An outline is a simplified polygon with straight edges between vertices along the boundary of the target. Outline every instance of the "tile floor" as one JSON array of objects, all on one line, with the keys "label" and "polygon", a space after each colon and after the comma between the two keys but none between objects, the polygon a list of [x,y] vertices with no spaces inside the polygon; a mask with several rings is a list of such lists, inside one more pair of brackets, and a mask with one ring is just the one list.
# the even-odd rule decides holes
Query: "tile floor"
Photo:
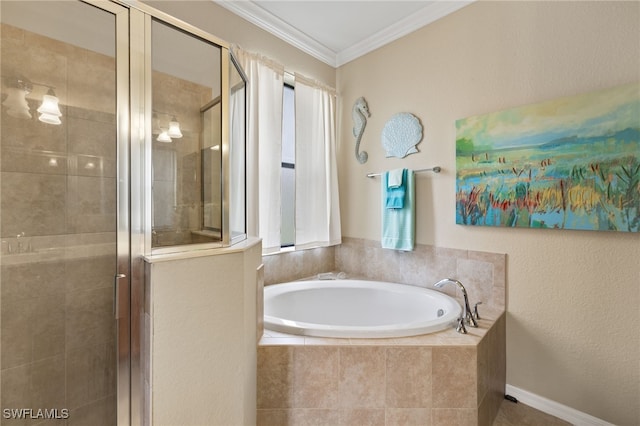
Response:
[{"label": "tile floor", "polygon": [[492,426],[560,426],[571,425],[570,423],[547,414],[525,405],[520,402],[516,403],[504,400]]}]

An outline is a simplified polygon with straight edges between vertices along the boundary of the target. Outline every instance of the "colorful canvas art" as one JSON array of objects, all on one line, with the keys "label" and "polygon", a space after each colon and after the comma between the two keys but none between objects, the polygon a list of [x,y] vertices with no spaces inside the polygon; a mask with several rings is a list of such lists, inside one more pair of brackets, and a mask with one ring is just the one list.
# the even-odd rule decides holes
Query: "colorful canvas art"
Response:
[{"label": "colorful canvas art", "polygon": [[600,91],[463,119],[456,121],[456,223],[470,225],[640,232],[640,82]]}]

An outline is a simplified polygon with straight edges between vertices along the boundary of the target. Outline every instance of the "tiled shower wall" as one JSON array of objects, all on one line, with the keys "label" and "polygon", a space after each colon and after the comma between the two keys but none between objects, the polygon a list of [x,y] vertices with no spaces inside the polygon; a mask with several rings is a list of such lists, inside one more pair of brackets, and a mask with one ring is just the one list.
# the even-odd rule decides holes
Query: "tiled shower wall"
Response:
[{"label": "tiled shower wall", "polygon": [[[115,323],[112,310],[113,278],[115,270],[115,205],[116,201],[115,86],[115,59],[6,25],[1,25],[2,77],[19,75],[54,86],[60,101],[63,124],[56,126],[38,122],[37,111],[44,88],[37,86],[27,98],[33,118],[24,120],[9,116],[2,106],[1,153],[1,230],[2,242],[1,279],[1,408],[69,409],[69,419],[55,421],[61,425],[112,425],[116,423],[116,388]],[[3,425],[35,424],[41,420],[32,421],[7,419],[0,419]]]},{"label": "tiled shower wall", "polygon": [[167,128],[169,120],[174,116],[179,120],[183,137],[169,143],[157,142],[157,134],[153,134],[153,163],[154,247],[188,244],[209,241],[205,239],[201,240],[192,231],[202,230],[201,153],[201,125],[200,108],[212,100],[212,90],[204,86],[160,72],[155,71],[152,76],[153,108],[156,113],[159,127]]}]

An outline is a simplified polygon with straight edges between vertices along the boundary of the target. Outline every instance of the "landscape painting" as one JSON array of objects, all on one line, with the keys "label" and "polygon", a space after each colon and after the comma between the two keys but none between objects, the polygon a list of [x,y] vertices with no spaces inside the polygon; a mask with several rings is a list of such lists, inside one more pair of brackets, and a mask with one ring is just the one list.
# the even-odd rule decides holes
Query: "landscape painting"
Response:
[{"label": "landscape painting", "polygon": [[466,225],[636,232],[640,231],[640,82],[599,91],[462,119],[456,121],[456,223]]}]

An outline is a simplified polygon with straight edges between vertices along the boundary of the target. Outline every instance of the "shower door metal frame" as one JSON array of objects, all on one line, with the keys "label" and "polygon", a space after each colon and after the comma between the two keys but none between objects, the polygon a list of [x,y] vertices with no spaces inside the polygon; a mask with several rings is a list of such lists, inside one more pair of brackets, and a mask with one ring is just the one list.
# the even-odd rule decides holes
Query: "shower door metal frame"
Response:
[{"label": "shower door metal frame", "polygon": [[132,275],[131,260],[132,256],[131,245],[131,219],[130,192],[131,184],[130,161],[131,130],[130,121],[130,78],[132,74],[129,61],[130,53],[130,9],[119,2],[100,0],[79,0],[83,3],[113,14],[115,19],[116,111],[116,156],[117,160],[116,183],[116,270],[114,276],[114,316],[116,323],[116,399],[117,409],[116,418],[118,426],[127,426],[140,423],[132,423],[132,392],[131,349],[132,345],[131,308],[131,279]]},{"label": "shower door metal frame", "polygon": [[[142,72],[143,77],[140,81],[140,93],[134,88],[134,83],[132,79],[132,96],[141,96],[140,104],[132,108],[137,113],[139,107],[140,113],[138,127],[134,126],[132,117],[132,132],[139,132],[141,136],[139,151],[132,152],[132,165],[137,163],[136,155],[140,155],[141,167],[146,172],[139,177],[140,196],[144,203],[140,206],[141,234],[140,246],[145,256],[160,254],[180,253],[211,248],[227,247],[232,244],[229,226],[230,181],[228,177],[230,156],[229,121],[229,68],[231,51],[228,43],[211,34],[168,14],[141,3],[128,0],[112,0],[131,7],[133,17],[134,10],[142,15],[141,19],[144,23],[144,31],[138,34],[137,24],[135,29],[136,37],[140,37],[143,47],[134,57],[132,51],[132,73],[136,73],[135,78],[139,78],[138,71]],[[220,48],[220,66],[222,107],[221,112],[221,149],[222,227],[222,241],[153,248],[152,241],[152,145],[152,63],[151,40],[151,24],[154,19]],[[136,187],[138,178],[133,174],[132,188]],[[134,204],[132,214],[137,210]],[[134,29],[132,25],[132,40]]]},{"label": "shower door metal frame", "polygon": [[117,178],[117,269],[114,277],[115,313],[117,324],[117,426],[137,426],[143,423],[145,406],[144,402],[143,349],[145,306],[145,267],[144,256],[166,251],[161,249],[153,250],[151,242],[151,162],[152,135],[151,72],[151,23],[153,17],[220,48],[222,115],[222,175],[223,207],[222,224],[227,233],[221,244],[209,243],[201,245],[179,246],[179,251],[188,251],[217,246],[228,246],[231,242],[229,235],[229,199],[230,183],[228,178],[230,146],[229,133],[229,69],[231,52],[228,43],[202,30],[135,0],[78,0],[113,14],[116,20],[116,98]]},{"label": "shower door metal frame", "polygon": [[115,18],[116,51],[115,55],[116,73],[116,153],[117,160],[116,185],[116,254],[117,258],[114,279],[114,315],[116,322],[116,384],[117,411],[116,416],[118,425],[130,425],[130,404],[131,400],[130,389],[131,378],[130,373],[130,356],[131,338],[130,315],[130,278],[131,274],[130,231],[130,210],[129,199],[130,195],[129,152],[129,70],[129,10],[117,4],[101,1],[81,0],[82,2],[113,14]]}]

